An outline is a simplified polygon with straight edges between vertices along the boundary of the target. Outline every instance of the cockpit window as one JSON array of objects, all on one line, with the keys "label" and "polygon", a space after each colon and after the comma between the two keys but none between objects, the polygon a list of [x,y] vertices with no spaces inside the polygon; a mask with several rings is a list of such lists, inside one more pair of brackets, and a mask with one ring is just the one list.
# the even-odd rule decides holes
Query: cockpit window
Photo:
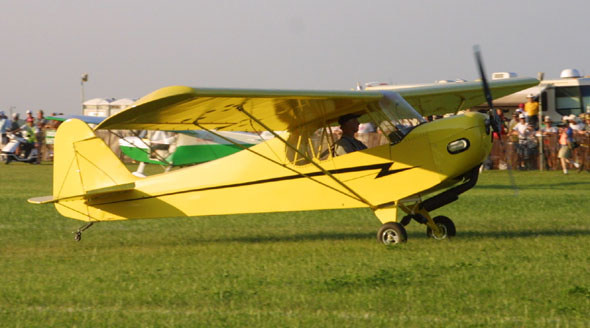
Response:
[{"label": "cockpit window", "polygon": [[412,129],[421,124],[427,122],[413,108],[405,99],[395,92],[383,92],[384,96],[378,103],[369,107],[368,113],[381,131],[389,140],[391,144],[399,143]]},{"label": "cockpit window", "polygon": [[[397,144],[415,127],[426,122],[399,94],[389,91],[383,91],[384,97],[379,101],[371,104],[364,108],[359,108],[359,112],[351,113],[354,117],[358,117],[359,129],[354,138],[361,142],[369,148],[380,146],[386,144]],[[287,145],[286,153],[288,161],[297,165],[309,164],[310,160],[321,161],[329,159],[343,153],[337,151],[338,147],[338,141],[343,137],[337,117],[321,123],[317,122],[298,127],[291,132],[287,141],[298,150],[296,151]]]}]

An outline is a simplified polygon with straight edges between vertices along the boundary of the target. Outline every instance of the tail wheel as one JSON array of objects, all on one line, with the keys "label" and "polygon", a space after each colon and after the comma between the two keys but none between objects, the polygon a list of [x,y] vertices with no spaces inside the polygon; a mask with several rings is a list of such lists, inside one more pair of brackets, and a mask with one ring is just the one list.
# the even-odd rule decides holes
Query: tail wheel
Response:
[{"label": "tail wheel", "polygon": [[382,225],[377,234],[378,241],[385,245],[391,245],[395,244],[404,243],[407,241],[407,233],[404,227],[400,224],[396,222],[389,222]]},{"label": "tail wheel", "polygon": [[427,232],[426,232],[428,236],[433,238],[439,240],[447,239],[456,235],[456,229],[454,224],[452,220],[445,216],[438,216],[433,218],[434,223],[438,226],[441,231],[441,235],[437,236],[435,235],[430,227],[427,227]]}]

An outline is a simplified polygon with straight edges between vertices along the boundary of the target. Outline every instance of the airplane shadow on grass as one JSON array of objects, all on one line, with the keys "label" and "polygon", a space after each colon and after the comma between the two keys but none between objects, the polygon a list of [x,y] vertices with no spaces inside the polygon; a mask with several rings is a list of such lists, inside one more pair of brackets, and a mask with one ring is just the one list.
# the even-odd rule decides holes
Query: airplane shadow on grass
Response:
[{"label": "airplane shadow on grass", "polygon": [[[376,230],[375,232],[359,233],[330,233],[326,232],[316,233],[306,233],[286,235],[243,236],[223,237],[210,239],[210,238],[203,239],[191,238],[190,242],[201,243],[215,243],[219,242],[224,243],[230,242],[253,243],[297,242],[329,240],[332,241],[363,240],[376,240]],[[527,230],[505,231],[458,231],[457,235],[454,239],[468,238],[499,239],[548,237],[565,237],[590,236],[590,229],[577,229],[575,230]],[[410,241],[416,239],[430,239],[425,232],[408,232],[408,237]]]},{"label": "airplane shadow on grass", "polygon": [[590,236],[590,229],[570,229],[568,230],[526,230],[504,231],[462,231],[458,232],[458,237],[464,236],[464,237],[505,239],[514,238],[524,238],[547,237],[567,237],[586,236]]},{"label": "airplane shadow on grass", "polygon": [[575,186],[586,186],[590,187],[590,182],[576,181],[578,182],[569,182],[556,184],[548,183],[527,184],[525,185],[516,183],[515,187],[509,184],[501,184],[481,185],[477,185],[474,189],[490,189],[501,190],[505,189],[508,190],[516,188],[520,190],[537,189],[559,189],[568,190]]}]

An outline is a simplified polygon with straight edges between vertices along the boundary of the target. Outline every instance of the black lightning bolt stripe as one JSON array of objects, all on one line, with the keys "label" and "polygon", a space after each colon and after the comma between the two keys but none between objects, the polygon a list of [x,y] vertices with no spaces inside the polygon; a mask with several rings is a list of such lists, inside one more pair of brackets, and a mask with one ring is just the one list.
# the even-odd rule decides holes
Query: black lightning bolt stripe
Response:
[{"label": "black lightning bolt stripe", "polygon": [[[134,198],[111,202],[99,203],[94,203],[91,205],[96,205],[109,204],[123,202],[146,199],[192,192],[222,189],[245,186],[267,183],[282,181],[321,176],[325,175],[325,173],[321,171],[317,171],[319,172],[305,173],[268,179],[232,184],[209,187],[187,190],[180,191],[169,193],[165,193],[157,195]],[[376,175],[375,179],[409,170],[416,167],[410,167],[394,170],[390,170],[393,162],[386,163],[362,166],[332,170],[328,170],[329,173],[334,174],[338,174],[354,172],[359,172],[380,169],[379,173]]]}]

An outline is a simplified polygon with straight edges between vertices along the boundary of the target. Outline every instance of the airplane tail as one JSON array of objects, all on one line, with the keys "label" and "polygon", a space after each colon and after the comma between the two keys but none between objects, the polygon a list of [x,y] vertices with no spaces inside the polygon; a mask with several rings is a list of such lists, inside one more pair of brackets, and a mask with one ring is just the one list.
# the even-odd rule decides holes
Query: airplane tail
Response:
[{"label": "airplane tail", "polygon": [[[134,189],[134,183],[138,178],[132,175],[125,166],[102,140],[94,134],[93,130],[85,123],[76,119],[72,119],[65,122],[60,126],[56,134],[54,148],[53,189],[53,197],[44,201],[45,203],[54,202],[59,213],[67,217],[85,221],[95,221],[100,219],[92,215],[93,211],[89,208],[88,201],[90,197],[108,193],[130,190]],[[42,200],[35,203],[42,203]]]}]

